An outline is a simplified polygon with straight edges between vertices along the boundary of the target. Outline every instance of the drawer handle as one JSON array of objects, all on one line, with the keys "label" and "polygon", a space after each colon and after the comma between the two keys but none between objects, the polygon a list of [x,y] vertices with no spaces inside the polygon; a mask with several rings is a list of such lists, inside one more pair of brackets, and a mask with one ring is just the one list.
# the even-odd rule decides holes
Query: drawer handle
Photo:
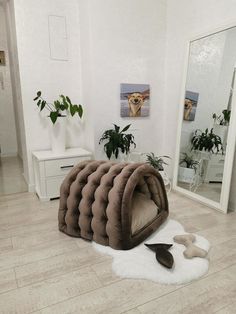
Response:
[{"label": "drawer handle", "polygon": [[75,166],[73,165],[69,165],[67,166],[62,166],[59,168],[63,169],[72,168]]}]

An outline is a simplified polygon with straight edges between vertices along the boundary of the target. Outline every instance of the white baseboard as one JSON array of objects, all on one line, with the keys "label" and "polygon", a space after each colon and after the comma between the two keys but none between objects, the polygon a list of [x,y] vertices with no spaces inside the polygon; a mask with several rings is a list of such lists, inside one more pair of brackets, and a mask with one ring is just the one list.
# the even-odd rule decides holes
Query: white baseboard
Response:
[{"label": "white baseboard", "polygon": [[28,192],[34,193],[35,191],[35,185],[33,184],[28,184]]},{"label": "white baseboard", "polygon": [[26,177],[25,173],[22,173],[23,176],[26,183],[28,187],[28,192],[32,193],[35,192],[35,184],[29,183]]},{"label": "white baseboard", "polygon": [[229,202],[228,209],[230,211],[236,211],[235,204],[234,204],[231,202]]}]

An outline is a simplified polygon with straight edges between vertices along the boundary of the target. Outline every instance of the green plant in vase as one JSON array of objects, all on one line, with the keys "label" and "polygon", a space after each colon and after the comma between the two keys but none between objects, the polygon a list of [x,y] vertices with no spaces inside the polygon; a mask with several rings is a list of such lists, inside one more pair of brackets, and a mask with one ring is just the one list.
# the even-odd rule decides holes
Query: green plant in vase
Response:
[{"label": "green plant in vase", "polygon": [[81,104],[77,105],[78,104],[73,104],[68,96],[60,95],[58,99],[55,100],[51,103],[45,100],[42,96],[42,92],[38,91],[36,96],[33,100],[38,103],[37,104],[38,108],[39,107],[40,111],[45,110],[45,109],[49,111],[49,116],[53,124],[57,121],[58,117],[64,117],[68,115],[71,115],[72,117],[77,113],[80,118],[82,118],[83,114],[83,108]]},{"label": "green plant in vase", "polygon": [[99,141],[99,145],[100,144],[104,141],[108,141],[104,144],[104,150],[109,160],[113,154],[117,160],[120,153],[126,154],[127,155],[130,151],[130,149],[132,145],[136,148],[136,145],[134,141],[134,136],[131,134],[124,133],[130,128],[131,124],[125,126],[121,131],[120,127],[113,123],[114,127],[115,128],[106,130],[102,135],[102,136]]}]

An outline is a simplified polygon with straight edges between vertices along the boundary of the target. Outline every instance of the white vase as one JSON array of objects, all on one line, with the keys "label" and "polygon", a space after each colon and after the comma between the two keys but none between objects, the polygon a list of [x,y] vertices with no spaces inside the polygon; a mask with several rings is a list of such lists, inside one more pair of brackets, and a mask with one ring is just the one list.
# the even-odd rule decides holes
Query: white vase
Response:
[{"label": "white vase", "polygon": [[65,151],[66,133],[66,117],[58,117],[56,122],[53,124],[50,119],[50,131],[51,145],[51,149],[53,153],[62,153]]},{"label": "white vase", "polygon": [[117,162],[129,162],[130,160],[130,155],[128,154],[124,154],[126,153],[119,152],[118,158],[117,159],[113,153],[110,159],[110,161]]}]

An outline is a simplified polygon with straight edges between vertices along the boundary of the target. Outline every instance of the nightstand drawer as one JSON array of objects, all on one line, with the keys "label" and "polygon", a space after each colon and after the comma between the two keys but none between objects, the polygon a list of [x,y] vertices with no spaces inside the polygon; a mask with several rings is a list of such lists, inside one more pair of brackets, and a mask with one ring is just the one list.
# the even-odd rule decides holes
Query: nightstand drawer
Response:
[{"label": "nightstand drawer", "polygon": [[33,157],[33,161],[35,180],[35,190],[39,197],[41,201],[48,201],[53,198],[56,198],[60,196],[60,188],[61,184],[65,177],[74,166],[83,161],[91,159],[92,154],[88,151],[82,148],[71,148],[64,150],[66,151],[56,153],[48,150],[36,151],[32,153]]},{"label": "nightstand drawer", "polygon": [[225,156],[221,154],[212,154],[212,155],[209,162],[212,164],[224,164]]},{"label": "nightstand drawer", "polygon": [[223,164],[222,166],[214,165],[210,165],[212,166],[208,167],[206,175],[206,182],[222,182],[223,176]]},{"label": "nightstand drawer", "polygon": [[87,160],[91,159],[90,158],[89,156],[85,157],[81,157],[69,158],[65,158],[53,160],[49,160],[45,161],[45,173],[46,177],[58,176],[62,175],[66,175],[74,166],[75,165],[82,161]]},{"label": "nightstand drawer", "polygon": [[57,177],[52,177],[47,179],[46,182],[46,192],[49,197],[50,195],[50,198],[56,198],[60,196],[60,187],[64,179],[64,176],[59,176]]}]

